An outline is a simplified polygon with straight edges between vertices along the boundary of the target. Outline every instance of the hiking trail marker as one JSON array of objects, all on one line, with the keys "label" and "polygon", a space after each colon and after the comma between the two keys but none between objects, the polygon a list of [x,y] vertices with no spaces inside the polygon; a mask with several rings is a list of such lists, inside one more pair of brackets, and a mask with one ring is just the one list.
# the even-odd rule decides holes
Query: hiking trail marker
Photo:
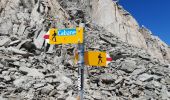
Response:
[{"label": "hiking trail marker", "polygon": [[[86,51],[84,54],[84,59],[85,65],[94,66],[100,66],[107,67],[108,65],[112,60],[112,59],[106,52],[94,51]],[[75,56],[75,60],[76,64],[79,58],[78,57],[78,53],[76,53]]]},{"label": "hiking trail marker", "polygon": [[106,67],[112,60],[112,59],[106,52],[94,51],[88,51],[84,52],[83,33],[84,25],[83,23],[79,25],[82,27],[78,27],[74,29],[57,29],[53,28],[48,31],[44,36],[43,38],[48,42],[46,43],[53,44],[78,44],[78,52],[75,52],[75,61],[78,65],[78,91],[79,91],[77,100],[83,100],[84,90],[84,63],[85,65],[94,66],[101,66]]},{"label": "hiking trail marker", "polygon": [[74,44],[83,43],[83,29],[84,28],[78,27],[74,29],[56,29],[54,28],[50,29],[46,35],[44,35],[44,39],[45,39],[47,40],[49,44]]},{"label": "hiking trail marker", "polygon": [[49,43],[49,39],[50,31],[49,31],[42,37],[47,41],[45,42]]}]

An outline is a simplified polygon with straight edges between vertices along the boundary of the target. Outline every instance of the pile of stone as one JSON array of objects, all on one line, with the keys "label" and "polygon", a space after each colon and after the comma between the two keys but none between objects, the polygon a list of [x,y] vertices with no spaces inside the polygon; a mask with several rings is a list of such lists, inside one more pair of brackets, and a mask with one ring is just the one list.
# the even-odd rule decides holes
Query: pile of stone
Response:
[{"label": "pile of stone", "polygon": [[169,78],[170,68],[169,64],[166,64],[159,61],[159,60],[152,57],[144,50],[135,47],[119,41],[116,37],[101,31],[100,38],[101,39],[97,41],[100,41],[98,45],[103,46],[99,49],[103,48],[107,48],[107,50],[110,54],[113,59],[112,63],[110,64],[108,68],[88,68],[89,72],[88,84],[86,84],[86,89],[87,95],[92,94],[86,98],[90,99],[91,97],[95,100],[105,100],[107,97],[107,100],[115,100],[119,99],[122,100],[126,99],[131,100],[156,100],[154,99],[161,100],[168,100],[170,95],[169,94],[169,84],[168,82]]},{"label": "pile of stone", "polygon": [[[76,27],[81,22],[85,22],[85,44],[86,50],[91,50],[106,51],[112,56],[113,60],[108,67],[99,67],[85,66],[85,75],[84,100],[122,100],[126,99],[131,100],[166,100],[170,99],[170,65],[155,58],[144,50],[128,44],[124,42],[118,37],[114,35],[106,29],[91,22],[89,14],[90,7],[85,9],[89,2],[83,0],[79,1],[75,0],[33,0],[10,0],[12,1],[2,0],[0,2],[0,74],[0,100],[19,100],[23,99],[30,100],[47,100],[45,99],[54,100],[76,100],[78,93],[77,89],[78,69],[77,65],[74,64],[74,51],[76,47],[75,45],[48,45],[42,36],[47,32],[49,28],[55,27],[60,28],[65,28]],[[53,21],[57,21],[54,24]]]}]

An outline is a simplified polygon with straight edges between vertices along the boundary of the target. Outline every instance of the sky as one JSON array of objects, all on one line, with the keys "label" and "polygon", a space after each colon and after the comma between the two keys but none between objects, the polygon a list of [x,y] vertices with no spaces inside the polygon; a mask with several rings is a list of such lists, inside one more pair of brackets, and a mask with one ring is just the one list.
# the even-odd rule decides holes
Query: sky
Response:
[{"label": "sky", "polygon": [[152,33],[160,38],[166,43],[170,46],[170,0],[119,0],[119,4],[123,6],[124,10],[125,9],[132,14],[132,16],[136,19],[140,26],[144,25],[144,26],[152,31]]}]

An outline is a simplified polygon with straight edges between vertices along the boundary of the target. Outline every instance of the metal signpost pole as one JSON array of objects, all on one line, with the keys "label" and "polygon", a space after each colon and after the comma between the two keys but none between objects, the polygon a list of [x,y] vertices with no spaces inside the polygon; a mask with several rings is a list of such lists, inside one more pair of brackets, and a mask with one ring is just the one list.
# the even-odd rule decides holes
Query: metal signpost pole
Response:
[{"label": "metal signpost pole", "polygon": [[[84,88],[83,90],[84,86],[84,43],[79,43],[78,46],[78,53],[79,57],[78,66],[78,89],[79,93],[78,100],[83,100]],[[84,28],[84,24],[79,24],[81,25],[79,26]]]},{"label": "metal signpost pole", "polygon": [[84,85],[84,44],[82,43],[83,44],[78,44],[78,52],[79,56],[78,67],[78,84],[79,98],[81,100],[83,100],[83,95],[84,89],[83,91]]}]

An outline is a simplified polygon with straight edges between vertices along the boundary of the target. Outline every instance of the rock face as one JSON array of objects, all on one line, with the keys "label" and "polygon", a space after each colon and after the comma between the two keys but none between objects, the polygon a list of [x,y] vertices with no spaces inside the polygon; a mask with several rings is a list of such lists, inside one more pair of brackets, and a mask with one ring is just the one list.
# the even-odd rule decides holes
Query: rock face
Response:
[{"label": "rock face", "polygon": [[166,61],[170,61],[170,54],[169,50],[170,51],[167,44],[165,43],[160,39],[158,38],[160,37],[153,36],[151,32],[152,31],[150,31],[146,28],[145,27],[141,27],[139,31],[143,34],[144,37],[148,48],[147,49],[147,50],[153,57],[158,58],[163,61],[168,60]]},{"label": "rock face", "polygon": [[[111,0],[0,0],[0,100],[40,100],[76,100],[78,93],[77,83],[78,73],[77,65],[74,64],[74,52],[76,48],[75,45],[48,45],[43,38],[43,35],[47,32],[49,28],[55,27],[60,28],[69,28],[78,26],[80,22],[85,22],[85,45],[87,50],[99,50],[108,52],[113,59],[113,60],[108,67],[95,67],[85,66],[86,72],[85,71],[84,90],[84,100],[170,100],[170,64],[164,60],[169,60],[170,54],[169,55],[170,49],[166,44],[159,39],[151,35],[150,31],[144,27],[140,28],[132,16],[121,7]],[[91,18],[93,22],[89,22]]]},{"label": "rock face", "polygon": [[[140,28],[136,20],[132,17],[130,13],[123,9],[123,7],[119,5],[115,2],[112,1],[114,0],[94,0],[90,2],[92,7],[91,12],[92,22],[103,27],[108,31],[112,33],[117,36],[123,41],[138,47],[140,48],[144,48],[146,50],[154,57],[166,62],[166,60],[170,61],[170,57],[169,55],[170,53],[167,45],[158,38],[154,36],[147,33],[151,32],[148,29]],[[146,34],[148,34],[147,37],[146,38]]]},{"label": "rock face", "polygon": [[[34,36],[34,44],[35,44],[37,48],[41,49],[44,45],[43,43],[45,42],[43,38],[41,38],[48,30],[48,28],[52,26],[48,25],[50,21],[50,19],[46,18],[48,15],[52,15],[50,17],[56,16],[57,20],[59,20],[57,24],[57,26],[64,27],[62,26],[64,25],[59,23],[64,23],[65,18],[69,17],[68,16],[68,15],[56,0],[42,0],[44,1],[38,0],[26,0],[28,1],[22,0],[11,0],[10,2],[5,0],[1,0],[0,3],[1,3],[0,10],[1,15],[0,22],[1,22],[0,27],[0,35],[8,35],[11,37],[21,37],[23,40],[32,37],[30,36]],[[2,45],[9,40],[6,40],[8,39],[4,40],[0,40],[4,43]]]},{"label": "rock face", "polygon": [[105,28],[110,32],[111,32],[115,35],[122,39],[122,41],[127,42],[130,44],[132,44],[138,47],[145,48],[147,48],[147,46],[144,38],[142,34],[138,31],[139,27],[139,26],[135,19],[126,11],[120,6],[119,6],[111,0],[93,0],[92,5],[92,20],[94,23],[104,27]]}]

